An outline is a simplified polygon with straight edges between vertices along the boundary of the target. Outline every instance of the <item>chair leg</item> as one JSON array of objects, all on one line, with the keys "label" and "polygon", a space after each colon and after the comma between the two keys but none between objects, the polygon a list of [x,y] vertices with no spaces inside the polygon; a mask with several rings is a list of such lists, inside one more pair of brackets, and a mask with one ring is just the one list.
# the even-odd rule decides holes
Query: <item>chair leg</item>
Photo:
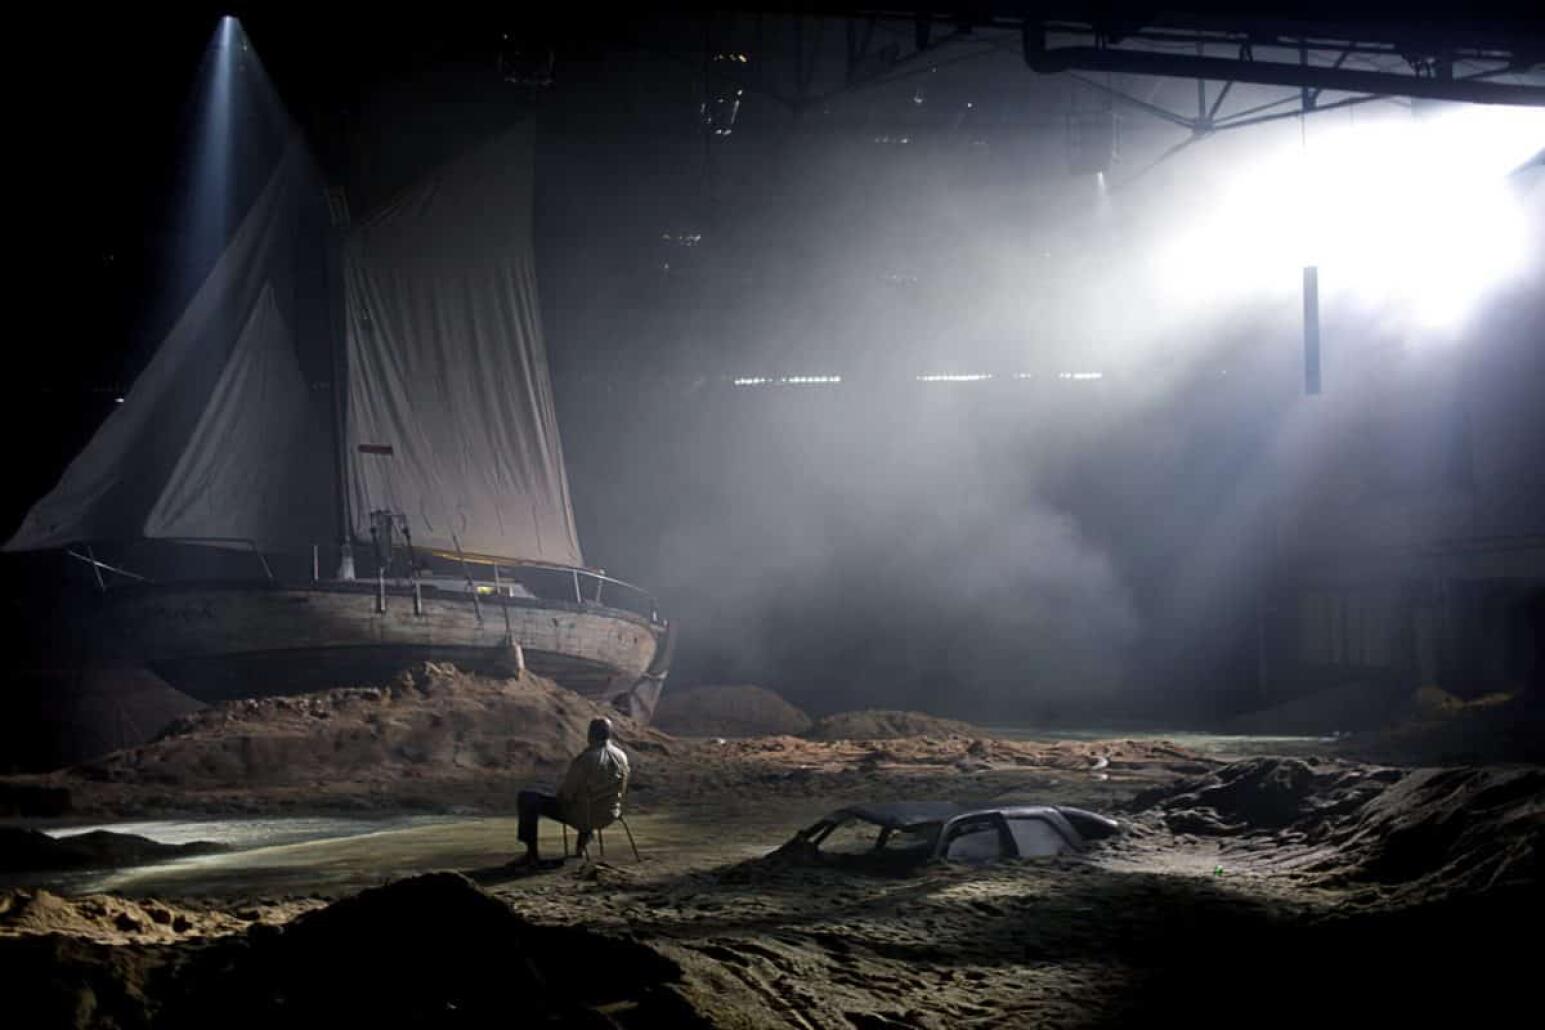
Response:
[{"label": "chair leg", "polygon": [[641,862],[641,857],[638,850],[630,828],[625,819],[619,815],[618,821],[620,822],[624,829],[635,857],[635,862]]},{"label": "chair leg", "polygon": [[594,835],[599,846],[600,856],[603,861],[605,858],[604,833],[600,830],[596,830]]}]

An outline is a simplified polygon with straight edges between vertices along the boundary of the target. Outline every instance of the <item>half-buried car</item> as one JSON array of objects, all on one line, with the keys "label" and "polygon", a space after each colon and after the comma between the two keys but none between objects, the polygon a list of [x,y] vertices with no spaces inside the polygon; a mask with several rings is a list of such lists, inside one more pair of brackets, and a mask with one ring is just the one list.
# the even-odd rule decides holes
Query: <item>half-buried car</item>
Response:
[{"label": "half-buried car", "polygon": [[936,861],[975,863],[1083,852],[1090,842],[1118,834],[1121,824],[1105,816],[1069,806],[959,803],[945,800],[852,805],[834,811],[797,834],[779,852],[810,857],[860,857],[896,868]]}]

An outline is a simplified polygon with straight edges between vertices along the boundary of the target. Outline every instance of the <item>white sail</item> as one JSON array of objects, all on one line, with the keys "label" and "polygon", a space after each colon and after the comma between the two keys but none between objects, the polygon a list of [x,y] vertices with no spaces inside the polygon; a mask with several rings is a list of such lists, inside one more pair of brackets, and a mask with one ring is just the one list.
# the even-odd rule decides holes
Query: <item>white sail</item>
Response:
[{"label": "white sail", "polygon": [[529,125],[511,131],[441,169],[353,231],[345,248],[346,345],[348,370],[346,447],[351,516],[356,538],[369,539],[372,512],[389,511],[405,517],[415,544],[438,549],[571,565],[582,563],[570,502],[541,328],[532,243],[532,139]]},{"label": "white sail", "polygon": [[[303,473],[317,458],[319,434],[308,404],[307,386],[296,359],[292,336],[269,286],[264,289],[181,456],[142,529],[147,537],[269,541],[286,539],[297,522],[296,510],[315,505],[317,498],[296,494],[316,478]],[[315,527],[325,534],[325,523]]]},{"label": "white sail", "polygon": [[[326,526],[332,509],[324,478],[308,477],[304,489],[321,491],[321,520],[307,507],[290,507],[281,519],[238,512],[256,500],[232,473],[212,471],[220,461],[239,467],[270,463],[274,456],[265,442],[283,439],[293,426],[294,403],[270,404],[242,393],[249,386],[272,387],[271,372],[255,378],[230,369],[231,362],[252,362],[253,351],[243,352],[242,342],[261,326],[266,340],[249,344],[266,355],[259,363],[269,369],[277,362],[275,276],[281,273],[292,286],[298,190],[306,178],[303,150],[292,142],[226,248],[131,389],[65,471],[57,485],[33,506],[4,549],[14,551],[46,549],[88,540],[123,540],[159,535],[251,535],[226,531],[263,529],[266,539],[316,539],[314,525]],[[219,440],[201,440],[203,432],[222,431]],[[241,439],[230,435],[239,423]],[[283,358],[294,364],[293,350]]]},{"label": "white sail", "polygon": [[[431,549],[581,566],[541,329],[532,243],[532,138],[522,126],[440,169],[398,200],[354,228],[344,242],[341,304],[345,313],[344,482],[354,540],[369,540],[373,512],[388,511],[406,518],[414,543]],[[132,389],[51,491],[32,508],[6,550],[44,549],[80,541],[170,538],[297,549],[337,538],[338,448],[326,392],[308,389],[305,361],[316,377],[332,375],[327,329],[313,315],[300,340],[295,312],[327,290],[325,239],[313,230],[321,198],[299,143],[292,144],[226,249]]]}]

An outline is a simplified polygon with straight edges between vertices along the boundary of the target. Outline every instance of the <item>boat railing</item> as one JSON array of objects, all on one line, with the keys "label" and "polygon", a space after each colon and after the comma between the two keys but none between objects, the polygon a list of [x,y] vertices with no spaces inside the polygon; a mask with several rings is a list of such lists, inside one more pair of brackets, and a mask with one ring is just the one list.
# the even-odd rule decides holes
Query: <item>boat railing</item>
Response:
[{"label": "boat railing", "polygon": [[[544,562],[468,556],[460,561],[462,575],[445,578],[462,580],[475,599],[530,597],[587,606],[602,606],[632,612],[660,625],[665,624],[656,599],[644,589],[597,570]],[[68,557],[89,567],[99,590],[107,591],[117,579],[150,584],[156,577],[126,568],[128,556],[147,546],[162,544],[246,552],[254,558],[266,583],[308,578],[319,582],[331,578],[323,574],[325,556],[336,558],[337,544],[314,544],[302,550],[289,546],[264,546],[249,537],[178,537],[99,542],[123,552],[123,556],[103,561],[88,545],[64,550]],[[381,568],[360,577],[379,579],[382,590],[388,581],[396,588],[419,585],[422,572],[415,561],[407,576],[391,575]],[[231,568],[204,574],[226,579]],[[455,556],[434,552],[420,552],[455,561]],[[283,570],[282,576],[275,576],[276,566]],[[147,564],[136,559],[135,566]]]},{"label": "boat railing", "polygon": [[[527,559],[517,560],[464,552],[453,535],[454,550],[423,549],[423,554],[457,562],[471,589],[479,589],[470,570],[480,566],[490,569],[491,580],[481,580],[484,589],[491,585],[493,593],[504,593],[507,587],[517,583],[539,598],[553,600],[570,600],[579,605],[595,604],[618,608],[646,616],[654,623],[662,623],[657,600],[642,588],[607,575],[604,571]],[[525,573],[524,577],[515,574],[510,585],[501,581],[504,572]]]},{"label": "boat railing", "polygon": [[594,570],[536,562],[493,563],[493,585],[496,593],[509,584],[502,582],[506,573],[510,573],[512,582],[524,587],[540,598],[570,600],[577,604],[613,607],[644,615],[657,624],[662,621],[656,599],[642,588]]},{"label": "boat railing", "polygon": [[[480,598],[516,598],[527,596],[543,600],[568,602],[583,606],[601,606],[624,610],[648,618],[652,623],[664,625],[657,600],[644,589],[596,570],[534,561],[493,560],[456,556],[460,574],[459,578],[475,601]],[[415,574],[410,582],[422,583],[422,576]],[[437,557],[448,557],[438,552],[424,552]],[[402,582],[401,577],[391,577],[394,583]]]}]

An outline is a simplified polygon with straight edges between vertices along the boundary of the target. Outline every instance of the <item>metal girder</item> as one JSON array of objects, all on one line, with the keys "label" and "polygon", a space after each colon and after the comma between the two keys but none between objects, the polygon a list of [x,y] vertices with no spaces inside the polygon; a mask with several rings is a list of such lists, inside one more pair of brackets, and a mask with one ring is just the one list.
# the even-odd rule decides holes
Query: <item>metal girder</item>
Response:
[{"label": "metal girder", "polygon": [[1121,90],[1075,73],[1071,73],[1072,78],[1087,87],[1147,113],[1159,119],[1189,130],[1194,134],[1203,134],[1203,129],[1198,120],[1179,114],[1161,106],[1131,95]]},{"label": "metal girder", "polygon": [[[1369,94],[1348,97],[1325,103],[1317,103],[1307,109],[1284,111],[1244,118],[1237,117],[1220,122],[1214,128],[1219,131],[1310,115],[1373,102],[1391,100],[1387,95]],[[1290,102],[1299,98],[1289,98]]]},{"label": "metal girder", "polygon": [[1545,106],[1545,87],[1494,82],[1475,78],[1432,78],[1356,69],[1165,53],[1092,46],[1046,47],[1027,34],[1026,63],[1039,73],[1091,70],[1332,90],[1359,93],[1416,97],[1474,103]]},{"label": "metal girder", "polygon": [[1394,6],[1383,0],[1303,0],[1266,6],[1215,0],[1158,4],[1148,0],[892,0],[879,4],[842,4],[807,0],[796,6],[804,12],[843,16],[859,13],[922,25],[954,21],[958,27],[1011,28],[1029,24],[1050,32],[1098,37],[1098,46],[1116,46],[1138,41],[1209,46],[1224,43],[1290,47],[1306,41],[1315,50],[1328,40],[1332,49],[1465,60],[1503,58],[1519,69],[1545,59],[1545,26],[1537,12],[1509,0],[1469,0],[1463,5],[1446,0],[1409,0]]},{"label": "metal girder", "polygon": [[[1497,64],[1493,72],[1532,74],[1545,68],[1545,24],[1491,0],[1474,0],[1462,10],[1441,10],[1421,1],[1397,12],[1360,0],[1283,5],[1284,11],[1271,16],[1242,5],[1181,3],[1163,6],[1122,0],[1036,0],[935,0],[925,3],[890,0],[885,5],[848,7],[807,1],[800,9],[842,16],[858,15],[911,26],[919,52],[933,46],[934,28],[954,20],[957,33],[997,28],[1022,31],[1026,61],[1038,72],[1103,71],[1301,88],[1311,90],[1413,97],[1473,103],[1545,106],[1545,84],[1485,81],[1491,76],[1457,76],[1456,63]],[[1348,55],[1395,58],[1412,72],[1342,67]],[[1272,59],[1271,52],[1302,50],[1324,63]],[[1195,46],[1196,54],[1166,52],[1160,47]],[[1238,58],[1209,55],[1216,48],[1237,49]]]},{"label": "metal girder", "polygon": [[1219,111],[1222,105],[1233,85],[1232,80],[1224,83],[1222,88],[1204,117],[1206,122],[1210,125],[1215,123]]}]

